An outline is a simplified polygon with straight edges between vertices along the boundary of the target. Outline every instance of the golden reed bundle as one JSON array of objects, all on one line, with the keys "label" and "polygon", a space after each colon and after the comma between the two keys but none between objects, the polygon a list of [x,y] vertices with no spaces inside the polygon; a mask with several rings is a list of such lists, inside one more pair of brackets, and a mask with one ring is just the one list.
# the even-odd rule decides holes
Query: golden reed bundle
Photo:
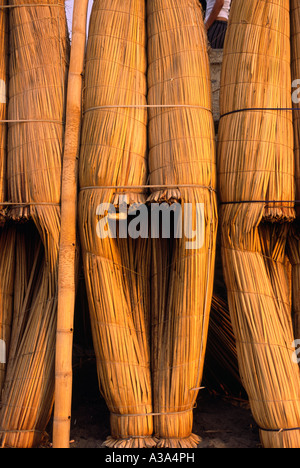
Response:
[{"label": "golden reed bundle", "polygon": [[[290,14],[291,22],[291,45],[292,57],[291,64],[292,82],[299,89],[298,81],[300,80],[300,6],[297,0],[291,0],[291,10]],[[293,113],[294,131],[294,143],[295,165],[296,198],[296,200],[300,200],[300,113],[299,93],[294,87],[292,91],[296,91],[295,99],[293,99],[293,107],[298,110]],[[300,215],[300,205],[296,205],[297,215]],[[294,83],[295,79],[297,83]]]},{"label": "golden reed bundle", "polygon": [[[0,120],[7,120],[7,106],[8,84],[8,18],[7,9],[3,8],[0,11]],[[0,201],[6,201],[6,165],[7,143],[7,125],[5,122],[1,124],[0,133]],[[0,6],[7,6],[7,0],[1,0]],[[2,225],[3,219],[2,212],[0,215],[0,222]]]},{"label": "golden reed bundle", "polygon": [[[0,234],[0,248],[2,253],[0,263],[0,337],[1,343],[0,382],[0,403],[1,401],[1,395],[5,376],[6,368],[7,350],[8,352],[11,331],[12,313],[12,297],[14,262],[14,247],[15,235],[14,230],[4,229]],[[7,120],[8,60],[8,17],[6,9],[0,8],[0,121]],[[4,122],[0,124],[0,202],[6,201],[6,182],[7,130],[7,123]],[[4,224],[4,206],[0,211],[0,225]],[[0,7],[7,4],[6,0],[1,0]]]},{"label": "golden reed bundle", "polygon": [[[296,213],[298,217],[290,236],[289,245],[289,254],[292,265],[292,279],[293,301],[293,321],[296,341],[300,339],[300,227],[299,223],[300,209],[299,202],[296,206]],[[291,0],[291,37],[292,59],[291,65],[292,77],[292,82],[299,88],[298,82],[294,83],[294,80],[300,80],[300,6],[298,0]],[[296,189],[296,200],[300,201],[300,112],[299,93],[294,87],[292,91],[296,91],[295,99],[293,99],[293,107],[298,110],[293,112],[294,134],[295,175]]]},{"label": "golden reed bundle", "polygon": [[[1,445],[26,448],[38,445],[50,417],[53,403],[54,385],[54,367],[57,297],[57,270],[60,221],[61,162],[64,136],[65,102],[69,47],[67,25],[63,1],[47,0],[41,5],[38,0],[11,0],[9,4],[10,30],[9,101],[8,114],[9,122],[8,143],[8,200],[17,205],[10,210],[9,215],[15,221],[32,219],[40,236],[42,244],[29,263],[27,259],[27,250],[33,236],[33,225],[27,234],[28,238],[22,243],[24,264],[19,258],[16,267],[21,276],[30,264],[32,269],[28,274],[31,282],[15,283],[15,292],[19,299],[14,304],[13,338],[10,350],[0,416]],[[41,249],[43,253],[41,260],[37,254]]]},{"label": "golden reed bundle", "polygon": [[111,414],[111,435],[106,442],[107,447],[151,447],[155,445],[153,437],[152,396],[150,366],[149,320],[150,278],[150,251],[147,239],[120,238],[118,234],[113,237],[100,238],[97,234],[97,224],[106,211],[97,214],[97,207],[111,204],[119,211],[121,198],[127,196],[125,206],[146,201],[144,188],[123,190],[104,188],[114,186],[141,186],[147,183],[147,164],[146,153],[147,147],[146,70],[147,66],[146,49],[146,16],[144,0],[95,0],[93,5],[86,56],[84,95],[84,113],[79,170],[80,185],[79,204],[79,225],[87,291],[100,388]]},{"label": "golden reed bundle", "polygon": [[16,262],[13,289],[13,323],[9,348],[8,361],[1,410],[1,426],[2,446],[28,448],[38,446],[41,440],[49,418],[53,400],[53,382],[54,377],[53,360],[54,348],[49,341],[49,335],[55,326],[55,316],[52,312],[53,306],[51,302],[44,306],[41,314],[32,314],[32,310],[40,310],[45,300],[43,296],[43,286],[46,287],[45,274],[45,255],[41,240],[32,223],[27,223],[16,230],[15,253]]},{"label": "golden reed bundle", "polygon": [[222,254],[232,322],[236,338],[240,372],[243,384],[248,394],[254,418],[259,426],[263,446],[273,448],[300,448],[300,380],[299,367],[292,361],[294,335],[292,326],[290,270],[286,247],[291,221],[295,219],[294,204],[295,197],[292,111],[271,110],[292,107],[291,88],[289,16],[290,6],[289,0],[277,0],[273,2],[257,0],[250,3],[239,0],[234,1],[232,7],[225,46],[221,88],[221,120],[219,130],[219,149],[218,154],[219,186],[222,205],[221,216]]},{"label": "golden reed bundle", "polygon": [[[255,3],[256,7],[251,3],[242,4],[241,0],[236,0],[232,6],[222,69],[222,80],[221,114],[238,111],[223,117],[221,121],[218,163],[219,188],[222,201],[244,202],[235,206],[229,205],[224,211],[243,213],[244,232],[248,232],[263,219],[272,222],[293,221],[295,217],[294,203],[285,203],[294,200],[294,165],[292,111],[270,110],[280,108],[291,109],[291,91],[289,17],[288,0],[276,0],[275,2],[261,1]],[[243,203],[249,201],[265,201],[269,203]],[[241,152],[246,155],[242,159]],[[260,111],[254,108],[267,110]]]},{"label": "golden reed bundle", "polygon": [[194,408],[202,378],[213,285],[215,249],[217,225],[215,141],[211,99],[211,87],[206,35],[203,22],[201,5],[195,0],[149,0],[147,4],[148,12],[148,94],[149,116],[149,155],[150,185],[163,187],[159,189],[151,189],[150,202],[181,203],[184,218],[188,212],[188,205],[193,206],[189,216],[195,229],[196,210],[197,204],[203,206],[202,225],[203,245],[189,251],[186,246],[188,235],[179,239],[158,239],[152,241],[152,256],[151,309],[152,331],[151,335],[154,420],[154,431],[159,447],[177,447],[186,448],[198,446],[199,438],[192,434]]}]

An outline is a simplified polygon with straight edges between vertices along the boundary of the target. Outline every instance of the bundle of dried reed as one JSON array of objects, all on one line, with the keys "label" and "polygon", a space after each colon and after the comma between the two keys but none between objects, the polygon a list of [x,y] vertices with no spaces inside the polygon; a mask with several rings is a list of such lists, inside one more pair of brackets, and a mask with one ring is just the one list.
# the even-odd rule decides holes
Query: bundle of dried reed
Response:
[{"label": "bundle of dried reed", "polygon": [[[6,369],[6,360],[10,339],[12,315],[12,289],[13,287],[12,278],[14,266],[14,230],[10,231],[6,229],[0,233],[0,246],[2,254],[0,264],[0,340],[1,349],[0,372],[0,402]],[[7,0],[1,0],[0,4],[0,121],[5,121],[7,118],[7,105],[8,51],[8,17],[6,9],[1,8],[1,6],[6,6]],[[7,124],[4,122],[0,124],[0,202],[6,201],[6,162],[7,150],[6,146],[7,142]],[[4,215],[4,207],[0,207],[0,225],[4,224],[5,220]]]},{"label": "bundle of dried reed", "polygon": [[[295,217],[294,203],[285,203],[294,200],[294,166],[292,114],[291,110],[279,111],[275,109],[292,109],[291,91],[289,19],[289,2],[285,0],[276,0],[276,2],[258,1],[255,9],[251,3],[243,3],[238,0],[232,6],[222,68],[221,125],[219,129],[219,140],[218,174],[220,182],[220,196],[223,201],[236,203],[235,207],[230,205],[227,211],[241,213],[244,225],[243,232],[248,232],[263,219],[272,222],[292,221]],[[266,203],[245,203],[245,201],[266,201]],[[244,202],[240,206],[237,202]]]},{"label": "bundle of dried reed", "polygon": [[114,235],[112,227],[100,236],[99,223],[110,206],[110,219],[114,222],[119,215],[111,211],[120,209],[121,195],[126,198],[125,207],[145,200],[144,189],[121,190],[104,189],[111,186],[140,186],[146,184],[147,174],[146,149],[147,145],[146,74],[146,16],[144,0],[95,0],[92,10],[86,58],[84,113],[79,170],[81,192],[79,196],[79,225],[87,290],[100,387],[111,414],[111,435],[105,443],[110,447],[150,447],[154,445],[153,432],[149,341],[149,284],[150,252],[147,239],[127,239],[119,235],[117,227]]},{"label": "bundle of dried reed", "polygon": [[41,240],[32,223],[30,223],[18,229],[16,240],[16,257],[14,291],[14,302],[13,323],[6,377],[4,386],[0,417],[0,426],[2,447],[29,448],[38,446],[50,417],[54,394],[54,340],[49,337],[55,334],[55,310],[57,303],[56,298],[45,300],[46,294],[49,294],[50,275],[46,264],[45,255]]},{"label": "bundle of dried reed", "polygon": [[[290,14],[291,22],[291,41],[292,59],[291,64],[292,82],[294,86],[293,90],[296,94],[293,94],[293,107],[297,110],[293,113],[294,133],[294,144],[295,166],[296,197],[296,200],[300,200],[300,110],[299,112],[300,106],[299,92],[300,69],[300,6],[297,0],[291,0],[291,10]],[[300,204],[296,208],[297,215],[300,216]]]},{"label": "bundle of dried reed", "polygon": [[[291,0],[291,37],[292,59],[292,63],[291,67],[293,84],[297,86],[298,90],[294,88],[295,94],[293,94],[293,107],[297,110],[293,113],[294,135],[295,174],[296,190],[296,200],[300,200],[300,111],[299,92],[300,66],[300,4],[295,0]],[[292,271],[293,309],[293,314],[295,339],[300,340],[300,234],[299,236],[300,228],[299,224],[300,210],[299,203],[296,208],[298,219],[293,230],[292,230],[289,242],[289,248],[290,258],[292,265]]]},{"label": "bundle of dried reed", "polygon": [[266,447],[300,447],[300,377],[299,368],[292,360],[294,338],[291,315],[291,299],[290,268],[286,253],[286,242],[290,227],[289,222],[294,220],[294,173],[292,111],[271,110],[292,107],[291,96],[289,16],[289,0],[277,0],[273,2],[258,0],[250,3],[236,0],[232,7],[224,53],[221,88],[221,120],[219,130],[220,145],[218,153],[219,183],[222,206],[221,214],[222,254],[232,322],[236,338],[240,372],[244,386],[248,394],[253,414],[260,429],[262,443]]},{"label": "bundle of dried reed", "polygon": [[223,256],[225,276],[228,289],[231,318],[236,338],[239,367],[243,384],[248,395],[253,415],[260,429],[262,443],[267,448],[291,448],[299,447],[300,398],[299,393],[299,368],[292,361],[294,337],[291,316],[290,281],[290,272],[285,252],[286,240],[289,228],[285,225],[271,226],[262,224],[243,238],[244,248],[231,232],[237,227],[234,221],[228,230],[222,223],[223,239]]},{"label": "bundle of dried reed", "polygon": [[[7,0],[1,0],[0,2],[0,121],[7,119],[7,94],[8,88],[7,84],[8,80],[8,18],[7,9],[1,9],[1,6],[7,5]],[[0,125],[0,201],[6,201],[6,161],[7,129],[7,125],[5,122]],[[4,218],[0,212],[0,223],[4,222]]]},{"label": "bundle of dried reed", "polygon": [[[17,220],[32,218],[40,235],[43,246],[43,258],[38,276],[33,275],[34,281],[19,299],[20,311],[14,313],[12,346],[9,352],[9,359],[0,415],[0,428],[2,435],[2,444],[17,447],[31,447],[37,445],[48,422],[53,404],[54,382],[54,366],[57,296],[57,272],[60,219],[61,165],[64,132],[66,83],[68,59],[68,33],[63,1],[47,0],[40,4],[38,0],[11,1],[9,10],[10,20],[10,59],[9,104],[8,115],[10,120],[8,138],[8,184],[9,200],[17,205],[10,212],[11,218]],[[15,317],[26,313],[26,321],[18,322]],[[22,243],[26,256],[27,243]]]},{"label": "bundle of dried reed", "polygon": [[202,236],[203,243],[188,250],[187,245],[189,235],[185,232],[181,238],[153,240],[152,280],[152,342],[153,402],[155,415],[155,434],[159,439],[158,447],[195,447],[199,441],[198,437],[192,434],[193,411],[202,377],[213,284],[217,216],[216,197],[214,191],[216,183],[214,124],[211,109],[211,88],[206,36],[203,23],[201,6],[197,0],[148,0],[148,57],[149,61],[148,76],[149,132],[149,151],[150,185],[163,186],[161,190],[152,190],[149,202],[180,202],[183,216],[189,227],[195,228],[197,207],[202,206],[201,228],[198,224],[197,234]]}]

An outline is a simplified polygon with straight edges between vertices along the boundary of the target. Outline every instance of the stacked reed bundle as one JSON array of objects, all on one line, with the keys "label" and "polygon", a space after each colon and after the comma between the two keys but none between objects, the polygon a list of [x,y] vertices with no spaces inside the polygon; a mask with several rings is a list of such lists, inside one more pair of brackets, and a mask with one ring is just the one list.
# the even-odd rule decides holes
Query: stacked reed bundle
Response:
[{"label": "stacked reed bundle", "polygon": [[[300,115],[299,91],[300,69],[300,6],[297,0],[291,0],[291,11],[290,15],[291,19],[291,38],[292,60],[291,64],[292,82],[297,79],[297,87],[295,99],[293,99],[293,107],[297,110],[293,113],[294,131],[294,143],[295,165],[296,196],[296,200],[300,200]],[[297,215],[300,216],[300,206],[296,206]],[[293,91],[295,91],[294,87]]]},{"label": "stacked reed bundle", "polygon": [[[291,109],[290,39],[289,34],[289,2],[285,0],[276,0],[276,2],[258,1],[255,9],[252,4],[244,4],[237,0],[232,8],[223,61],[221,83],[222,90],[221,103],[222,107],[221,114],[239,111],[221,118],[219,154],[220,197],[222,201],[235,202],[236,206],[229,205],[225,211],[231,213],[241,213],[244,225],[244,232],[248,232],[263,219],[272,222],[293,221],[295,217],[294,204],[285,202],[294,200],[294,166],[292,112],[272,110],[250,110],[254,108],[265,109]],[[266,203],[236,204],[247,200],[254,201],[266,200]],[[248,159],[240,157],[241,153],[254,155]]]},{"label": "stacked reed bundle", "polygon": [[219,130],[220,144],[218,154],[219,183],[222,206],[221,215],[222,254],[232,322],[236,338],[240,372],[243,384],[248,394],[254,418],[259,426],[262,442],[265,447],[300,447],[300,378],[299,369],[292,360],[294,338],[291,315],[290,269],[286,253],[286,245],[290,222],[294,220],[294,166],[292,112],[274,110],[270,108],[291,108],[290,44],[289,25],[289,0],[277,0],[273,2],[258,0],[250,3],[236,0],[232,6],[224,53],[221,90],[221,120]]},{"label": "stacked reed bundle", "polygon": [[[86,59],[84,113],[79,170],[80,183],[79,206],[79,225],[87,290],[100,387],[111,414],[111,435],[105,443],[110,447],[152,447],[155,443],[152,437],[153,430],[149,338],[149,283],[150,253],[147,239],[121,238],[118,233],[113,237],[99,238],[98,222],[105,214],[105,210],[97,215],[97,207],[105,204],[120,210],[121,197],[128,197],[122,209],[132,204],[145,201],[144,189],[119,190],[108,188],[114,186],[142,186],[147,182],[147,162],[146,158],[147,136],[146,83],[146,16],[144,0],[95,0],[92,9]],[[113,220],[119,217],[116,213]]]},{"label": "stacked reed bundle", "polygon": [[[293,298],[293,319],[294,323],[295,339],[300,339],[300,234],[300,222],[299,218],[300,214],[300,206],[299,203],[296,207],[296,211],[298,218],[294,227],[291,233],[289,245],[290,259],[292,264]],[[292,82],[300,79],[300,6],[298,0],[291,0],[291,36],[292,58],[292,64],[291,68],[292,74]],[[300,201],[300,103],[296,102],[299,100],[299,85],[297,85],[298,90],[292,89],[297,92],[292,106],[297,110],[293,113],[294,133],[294,144],[295,166],[296,200]]]},{"label": "stacked reed bundle", "polygon": [[[18,321],[14,320],[12,332],[15,346],[10,351],[0,417],[0,428],[2,435],[2,444],[15,447],[32,447],[38,444],[49,420],[53,403],[54,383],[54,364],[57,300],[57,271],[60,222],[61,163],[64,137],[65,103],[68,56],[68,33],[63,1],[47,0],[41,5],[38,0],[11,1],[10,3],[10,58],[9,103],[8,116],[10,120],[8,138],[8,186],[9,200],[17,205],[10,211],[10,217],[18,221],[32,219],[40,236],[43,246],[43,256],[38,276],[32,271],[34,282],[28,286],[26,293],[19,297],[19,306],[26,315],[26,319],[19,328]],[[23,243],[24,256],[28,245]],[[28,243],[33,234],[29,233]]]},{"label": "stacked reed bundle", "polygon": [[[8,85],[7,87],[8,79],[8,18],[7,9],[1,7],[8,5],[6,0],[0,0],[0,120],[7,120],[7,97]],[[6,155],[7,133],[7,123],[2,123],[0,127],[0,202],[6,201]],[[2,224],[4,220],[1,212],[0,215],[0,223]],[[0,210],[2,213],[3,209]]]},{"label": "stacked reed bundle", "polygon": [[[27,448],[36,447],[40,443],[49,418],[53,402],[54,376],[53,362],[54,346],[49,340],[48,328],[51,331],[55,326],[55,316],[52,312],[53,306],[51,302],[44,306],[43,287],[47,287],[44,271],[45,267],[45,255],[41,240],[34,226],[30,223],[19,228],[16,233],[16,257],[13,299],[14,303],[13,316],[13,324],[9,349],[9,356],[0,417],[2,446]],[[31,310],[40,310],[40,314],[33,314]]]},{"label": "stacked reed bundle", "polygon": [[[5,361],[9,346],[12,316],[12,289],[13,285],[12,278],[14,267],[14,231],[11,232],[5,228],[0,234],[0,247],[2,254],[0,262],[0,328],[1,352],[3,356],[1,354],[0,371],[0,402],[6,369]],[[8,46],[8,19],[7,10],[1,7],[7,4],[6,0],[1,0],[0,7],[0,121],[7,120],[7,104]],[[7,125],[5,122],[0,124],[0,202],[6,201],[6,152],[7,130]],[[0,225],[4,224],[3,207],[0,207]]]},{"label": "stacked reed bundle", "polygon": [[214,125],[211,109],[211,88],[206,36],[203,23],[201,5],[195,0],[148,0],[148,103],[150,107],[149,118],[149,150],[150,184],[163,189],[153,189],[149,202],[180,202],[184,218],[188,219],[188,205],[192,206],[190,217],[195,223],[197,204],[202,204],[204,209],[201,227],[204,241],[203,246],[190,250],[186,249],[187,233],[179,239],[153,239],[152,284],[152,352],[153,402],[155,415],[155,434],[159,439],[158,447],[180,447],[185,448],[198,446],[199,438],[192,434],[193,411],[202,377],[213,285],[217,214],[216,196],[214,192],[216,181]]}]

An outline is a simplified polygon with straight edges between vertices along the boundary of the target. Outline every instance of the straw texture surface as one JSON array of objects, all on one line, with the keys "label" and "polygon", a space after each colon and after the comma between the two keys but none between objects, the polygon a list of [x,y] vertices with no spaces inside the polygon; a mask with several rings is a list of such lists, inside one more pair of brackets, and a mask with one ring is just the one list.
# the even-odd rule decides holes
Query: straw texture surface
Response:
[{"label": "straw texture surface", "polygon": [[[84,113],[79,171],[81,192],[79,198],[79,222],[83,259],[100,388],[111,413],[111,435],[106,442],[107,447],[151,447],[156,444],[153,438],[152,397],[150,366],[149,322],[150,318],[149,301],[150,250],[147,239],[120,238],[118,225],[114,237],[99,238],[98,222],[106,215],[105,210],[97,215],[97,206],[106,203],[116,207],[117,213],[120,209],[121,196],[127,197],[123,209],[132,204],[145,201],[144,189],[118,190],[104,189],[108,186],[140,186],[147,182],[147,108],[123,108],[118,106],[145,106],[147,89],[146,84],[146,13],[144,0],[95,0],[92,10],[86,58]],[[118,213],[111,214],[111,220],[118,218]],[[107,234],[114,234],[109,226]]]},{"label": "straw texture surface", "polygon": [[242,204],[228,207],[231,218],[233,211],[240,213],[243,220],[243,231],[247,232],[263,219],[271,222],[290,221],[295,218],[294,203],[266,203],[272,201],[295,201],[294,176],[293,131],[292,112],[272,110],[254,111],[248,110],[255,108],[263,109],[292,108],[291,89],[289,15],[289,2],[285,0],[278,0],[271,2],[261,0],[251,3],[236,0],[232,6],[224,54],[221,82],[221,115],[234,111],[242,111],[222,117],[219,132],[219,150],[218,171],[220,196],[223,202],[267,201],[264,203]]},{"label": "straw texture surface", "polygon": [[[12,304],[11,297],[12,289],[11,276],[14,265],[14,234],[6,231],[0,234],[0,244],[2,254],[0,264],[0,338],[5,344],[5,351],[7,352],[9,344],[12,315]],[[1,8],[0,13],[0,120],[7,120],[8,62],[8,16],[6,10]],[[7,153],[6,149],[7,137],[7,124],[3,122],[0,126],[0,202],[6,200],[6,159]],[[0,363],[0,402],[1,400],[1,395],[5,374],[6,367],[5,363]],[[3,210],[0,209],[0,225],[4,224]],[[1,0],[0,5],[6,5],[6,0]]]},{"label": "straw texture surface", "polygon": [[[184,217],[188,218],[188,204],[192,208],[190,214],[194,229],[197,206],[203,205],[203,216],[200,230],[203,237],[203,246],[187,250],[188,235],[173,240],[160,238],[152,241],[152,276],[151,289],[152,339],[153,406],[156,414],[154,431],[159,440],[158,447],[196,447],[200,439],[192,434],[193,420],[193,411],[202,377],[213,282],[217,218],[216,197],[213,191],[216,187],[216,173],[214,124],[211,109],[211,88],[206,38],[200,4],[195,0],[174,1],[166,0],[149,0],[147,4],[148,12],[148,92],[149,118],[149,164],[151,185],[174,185],[179,184],[178,188],[153,189],[149,198],[149,202],[180,202]],[[191,184],[191,188],[182,188],[184,184]]]},{"label": "straw texture surface", "polygon": [[[1,9],[0,12],[0,81],[0,120],[7,120],[7,106],[8,84],[8,15],[6,9]],[[6,171],[7,141],[7,124],[2,122],[0,130],[0,201],[6,201]],[[4,0],[1,0],[0,6],[6,5],[8,1]],[[0,213],[0,223],[4,222],[2,213]]]},{"label": "straw texture surface", "polygon": [[[232,5],[227,36],[225,44],[221,89],[221,114],[242,110],[222,118],[219,129],[220,144],[218,153],[219,183],[222,206],[221,217],[222,254],[232,322],[236,338],[240,372],[243,384],[248,394],[254,418],[259,426],[263,446],[270,448],[298,448],[300,444],[300,379],[299,368],[292,360],[294,336],[291,309],[291,271],[286,249],[291,221],[295,219],[294,203],[286,203],[295,201],[292,111],[271,111],[267,108],[292,108],[290,91],[291,73],[289,20],[290,4],[288,0],[265,1],[259,0],[250,3],[236,0]],[[265,109],[254,111],[248,110],[253,107]]]},{"label": "straw texture surface", "polygon": [[[35,258],[29,262],[26,258],[33,233],[33,225],[22,241],[24,268],[21,259],[17,262],[19,275],[23,274],[26,265],[31,282],[19,283],[19,288],[26,290],[20,295],[15,282],[15,291],[19,302],[14,303],[15,311],[12,331],[14,344],[10,351],[0,417],[0,430],[2,434],[2,445],[25,448],[37,445],[48,422],[52,409],[54,388],[54,358],[57,299],[57,269],[60,216],[61,161],[63,148],[65,101],[69,46],[64,3],[51,0],[44,1],[42,7],[37,0],[17,1],[11,0],[10,5],[25,4],[38,6],[9,8],[10,24],[9,119],[13,121],[25,120],[31,123],[9,123],[8,146],[8,201],[30,205],[11,209],[9,216],[18,221],[32,218],[41,239],[42,258],[37,265]],[[22,317],[19,324],[16,316]],[[34,272],[39,266],[38,275]]]},{"label": "straw texture surface", "polygon": [[[290,254],[290,259],[293,266],[292,268],[293,294],[293,317],[295,333],[295,339],[300,340],[300,233],[300,227],[299,223],[300,211],[300,205],[296,204],[297,221],[291,233],[289,250]],[[292,58],[292,64],[291,68],[292,72],[292,81],[300,79],[300,4],[295,0],[291,0],[291,36]],[[294,144],[295,166],[296,200],[300,200],[300,103],[296,102],[299,100],[299,93],[295,87],[292,91],[296,91],[295,99],[293,101],[293,107],[297,109],[293,114],[294,132]],[[299,91],[299,86],[297,83],[297,87]]]},{"label": "straw texture surface", "polygon": [[[291,63],[292,83],[295,80],[300,80],[300,6],[296,0],[291,0],[291,11],[290,15],[291,21],[291,39],[292,59]],[[298,83],[296,88],[293,88],[293,91],[296,91],[295,99],[293,99],[293,108],[299,109],[293,113],[294,131],[294,144],[295,166],[296,197],[296,200],[300,200],[300,111],[299,113],[300,105],[299,101],[300,99],[299,93],[296,89],[300,87]],[[296,206],[298,217],[300,214],[300,206]]]}]

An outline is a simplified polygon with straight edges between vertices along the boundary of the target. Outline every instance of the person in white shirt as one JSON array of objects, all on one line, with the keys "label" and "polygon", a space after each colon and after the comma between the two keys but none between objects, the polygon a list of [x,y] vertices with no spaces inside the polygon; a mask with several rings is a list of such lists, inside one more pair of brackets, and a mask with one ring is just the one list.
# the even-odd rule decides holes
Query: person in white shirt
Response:
[{"label": "person in white shirt", "polygon": [[205,24],[207,31],[208,36],[208,40],[210,44],[213,49],[223,49],[228,23],[230,8],[231,4],[231,0],[207,0],[206,12],[205,17]]}]

